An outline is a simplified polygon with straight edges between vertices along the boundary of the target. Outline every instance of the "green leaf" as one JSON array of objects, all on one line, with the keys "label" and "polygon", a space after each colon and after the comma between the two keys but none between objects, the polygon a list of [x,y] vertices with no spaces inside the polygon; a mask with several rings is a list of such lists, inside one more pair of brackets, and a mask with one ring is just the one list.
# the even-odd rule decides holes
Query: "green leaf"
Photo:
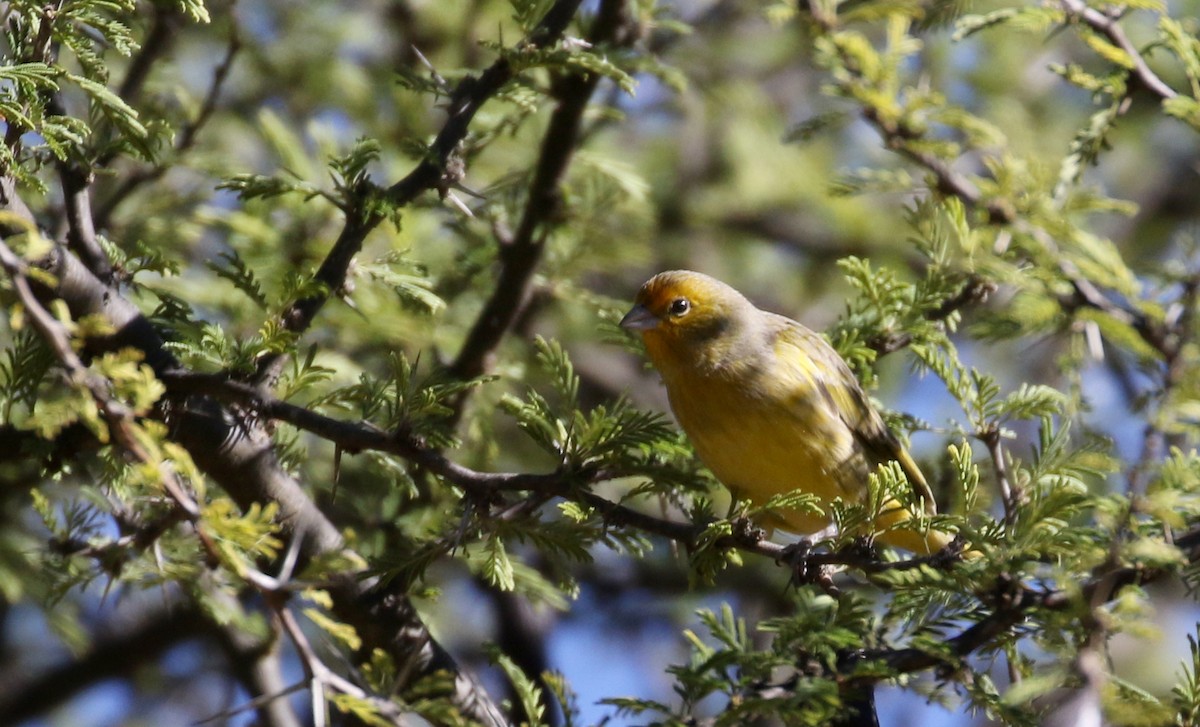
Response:
[{"label": "green leaf", "polygon": [[311,186],[293,179],[284,179],[278,177],[254,174],[240,174],[230,177],[218,184],[216,188],[235,191],[242,200],[261,199],[268,199],[292,193],[302,193],[307,199],[319,193]]},{"label": "green leaf", "polygon": [[353,626],[332,619],[320,609],[310,607],[303,609],[303,613],[316,626],[352,651],[356,651],[362,647],[362,641]]},{"label": "green leaf", "polygon": [[502,541],[497,536],[487,540],[484,544],[482,554],[482,572],[486,580],[492,585],[503,591],[513,591],[515,587],[515,580],[513,564]]},{"label": "green leaf", "polygon": [[511,658],[496,647],[492,646],[488,650],[489,659],[502,670],[508,678],[513,691],[521,705],[523,713],[528,716],[531,721],[523,724],[536,725],[544,724],[545,707],[543,703],[541,690],[533,679],[528,676]]},{"label": "green leaf", "polygon": [[142,152],[144,158],[148,160],[153,157],[152,151],[145,143],[149,136],[147,129],[141,123],[138,112],[130,106],[115,93],[102,84],[85,77],[65,72],[66,78],[80,87],[92,100],[110,122],[119,129],[123,138]]},{"label": "green leaf", "polygon": [[[233,283],[235,287],[246,295],[262,310],[267,310],[269,302],[255,273],[241,257],[236,250],[229,250],[219,254],[216,261],[210,260],[206,262],[206,266],[220,277]],[[218,261],[223,261],[226,265],[221,265]]]},{"label": "green leaf", "polygon": [[1180,95],[1162,101],[1163,111],[1168,115],[1184,121],[1195,129],[1200,131],[1200,101],[1188,96]]}]

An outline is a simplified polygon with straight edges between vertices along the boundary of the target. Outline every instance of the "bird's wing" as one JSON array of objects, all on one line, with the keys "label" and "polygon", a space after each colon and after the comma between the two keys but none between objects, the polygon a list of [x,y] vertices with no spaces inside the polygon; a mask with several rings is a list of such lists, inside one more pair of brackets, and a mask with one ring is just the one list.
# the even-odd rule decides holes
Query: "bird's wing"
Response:
[{"label": "bird's wing", "polygon": [[[887,427],[882,418],[870,402],[854,374],[844,360],[820,335],[796,322],[781,316],[777,319],[781,327],[776,332],[776,350],[790,346],[798,351],[800,361],[806,362],[805,373],[815,382],[820,393],[839,414],[865,452],[868,460],[873,464],[895,461],[899,463],[919,499],[923,501],[927,514],[935,514],[936,506],[931,489],[916,463],[897,438]],[[783,355],[790,360],[798,360],[793,356]],[[810,364],[803,358],[813,359]]]}]

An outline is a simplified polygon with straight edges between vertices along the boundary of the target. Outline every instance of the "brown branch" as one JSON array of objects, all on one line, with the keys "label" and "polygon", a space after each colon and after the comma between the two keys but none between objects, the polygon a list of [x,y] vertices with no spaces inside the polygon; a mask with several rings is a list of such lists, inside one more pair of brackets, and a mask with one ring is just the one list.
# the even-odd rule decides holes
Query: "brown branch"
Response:
[{"label": "brown branch", "polygon": [[[1073,262],[1058,252],[1056,243],[1045,230],[1018,216],[1007,201],[1002,199],[986,199],[970,179],[954,170],[948,162],[928,151],[913,146],[913,142],[924,138],[924,134],[905,127],[901,124],[882,119],[873,107],[863,109],[863,115],[883,137],[885,147],[924,168],[933,175],[936,189],[941,193],[959,199],[967,208],[985,211],[989,223],[1009,227],[1030,236],[1052,254],[1063,277],[1074,288],[1074,296],[1060,298],[1060,304],[1066,308],[1091,307],[1133,327],[1144,340],[1166,357],[1170,351],[1164,330],[1158,323],[1142,312],[1118,304],[1102,292],[1081,273]],[[873,343],[885,352],[892,347],[906,345],[912,341],[901,336],[894,343],[886,338]]]},{"label": "brown branch", "polygon": [[1179,95],[1150,69],[1141,53],[1126,36],[1122,27],[1117,21],[1119,17],[1089,6],[1082,0],[1062,0],[1061,4],[1070,19],[1081,20],[1094,30],[1105,36],[1112,43],[1126,53],[1133,65],[1132,74],[1142,85],[1161,99],[1166,100],[1174,98]]},{"label": "brown branch", "polygon": [[[278,504],[280,534],[286,541],[297,540],[303,562],[322,554],[340,552],[345,547],[338,528],[323,515],[298,482],[279,466],[272,437],[260,426],[202,396],[165,407],[162,415],[171,427],[171,436],[188,450],[196,464],[231,496],[241,509],[272,502]],[[475,678],[459,670],[450,656],[432,637],[404,593],[372,595],[371,585],[349,575],[329,588],[337,617],[355,627],[363,637],[365,649],[382,648],[418,676],[441,670],[453,676],[452,692],[447,696],[466,716],[487,725],[504,724],[494,718],[498,712]],[[75,318],[93,314],[107,320],[115,334],[86,341],[89,355],[130,347],[143,351],[146,363],[159,375],[178,368],[178,362],[168,353],[153,326],[119,291],[100,280],[70,253],[57,246],[41,264],[55,281],[53,286],[38,285],[37,296],[62,298]],[[21,220],[0,222],[0,228],[7,234],[25,233],[34,223],[9,178],[0,178],[5,207]],[[46,330],[47,342],[71,366],[79,359],[56,329],[58,321],[30,315],[38,330]],[[4,262],[23,301],[28,299],[32,291],[24,274],[25,264],[5,247]],[[106,383],[89,376],[85,366],[82,384],[103,388]],[[111,414],[119,423],[121,413],[115,402]],[[31,311],[44,310],[39,303]],[[113,435],[122,435],[119,426]]]},{"label": "brown branch", "polygon": [[[1007,226],[1017,221],[1016,213],[1004,200],[984,198],[978,187],[969,177],[954,170],[950,163],[933,153],[912,144],[925,136],[923,132],[907,128],[901,123],[882,118],[874,107],[865,107],[862,114],[883,136],[885,146],[933,174],[936,189],[943,194],[958,198],[970,207],[983,209],[987,212],[989,223]],[[1163,99],[1173,98],[1178,94],[1166,84],[1149,68],[1140,52],[1132,44],[1115,18],[1087,5],[1083,0],[1061,0],[1068,17],[1079,19],[1105,36],[1129,56],[1134,65],[1133,74],[1144,86]],[[817,4],[811,4],[814,17],[818,19]],[[827,30],[833,26],[826,24]]]},{"label": "brown branch", "polygon": [[[30,321],[41,337],[50,347],[59,363],[65,368],[71,385],[86,389],[96,404],[112,438],[123,450],[137,461],[152,467],[157,471],[160,484],[195,525],[201,511],[171,468],[158,461],[148,453],[133,430],[135,414],[113,396],[108,381],[85,366],[73,348],[70,335],[64,326],[43,306],[31,287],[25,262],[15,255],[4,242],[0,242],[0,267],[4,268]],[[203,532],[197,530],[203,541]]]},{"label": "brown branch", "polygon": [[[1160,321],[1136,310],[1117,305],[1088,281],[1066,260],[1061,265],[1073,284],[1073,296],[1060,296],[1059,303],[1066,312],[1073,312],[1085,307],[1097,310],[1130,327],[1162,357],[1165,368],[1156,395],[1161,405],[1166,402],[1181,382],[1186,370],[1187,363],[1182,353],[1186,345],[1195,338],[1194,323],[1200,287],[1200,272],[1194,272],[1181,282],[1182,289],[1177,303],[1181,313],[1174,320]],[[1160,424],[1150,421],[1143,431],[1142,450],[1127,475],[1127,490],[1134,495],[1143,494],[1154,462],[1161,458],[1166,448],[1166,436]]]},{"label": "brown branch", "polygon": [[[488,359],[530,301],[532,277],[540,261],[546,240],[560,217],[561,202],[559,188],[575,151],[584,112],[600,79],[596,73],[577,73],[560,80],[556,93],[558,104],[551,116],[528,192],[528,197],[521,220],[511,239],[501,240],[500,255],[501,268],[494,290],[476,319],[449,370],[452,376],[464,380],[475,378],[486,371]],[[587,39],[593,45],[602,45],[615,41],[627,20],[624,0],[603,0]],[[460,398],[455,409],[460,410],[464,400]]]},{"label": "brown branch", "polygon": [[[300,727],[303,723],[284,697],[289,692],[282,671],[278,625],[273,623],[269,634],[261,636],[239,628],[234,624],[212,623],[214,636],[225,652],[230,671],[253,698],[247,708],[255,711],[259,723],[266,727]],[[207,583],[204,587],[206,599],[213,603],[220,603],[229,611],[241,608],[236,596]],[[211,612],[206,610],[205,616],[212,621]]]},{"label": "brown branch", "polygon": [[[859,655],[858,661],[867,662],[881,659],[891,670],[908,673],[934,668],[958,669],[964,658],[996,640],[1024,621],[1035,610],[1063,611],[1078,607],[1091,608],[1109,601],[1125,586],[1147,584],[1172,573],[1165,569],[1149,569],[1136,566],[1115,566],[1105,563],[1082,584],[1062,589],[1033,589],[1004,575],[993,591],[994,609],[991,613],[946,642],[949,648],[943,653],[935,653],[913,648],[890,650],[865,651]],[[1189,564],[1200,560],[1200,527],[1196,527],[1177,539],[1176,544],[1184,553]]]},{"label": "brown branch", "polygon": [[150,29],[142,40],[136,54],[132,58],[125,75],[116,93],[128,104],[135,105],[139,99],[153,67],[169,50],[176,37],[183,20],[183,15],[177,8],[152,6],[151,10],[153,14]]},{"label": "brown branch", "polygon": [[65,213],[67,225],[66,240],[68,246],[99,279],[106,280],[112,275],[112,264],[97,239],[90,198],[91,174],[77,163],[66,161],[59,164],[59,175],[63,191]]},{"label": "brown branch", "polygon": [[124,563],[151,546],[171,528],[185,519],[183,511],[179,509],[173,509],[166,514],[148,522],[138,522],[132,518],[119,516],[115,518],[122,534],[117,538],[98,543],[93,543],[71,539],[66,540],[54,539],[49,542],[49,550],[65,557],[85,557],[93,559],[102,567],[111,570],[116,570]]},{"label": "brown branch", "polygon": [[[1126,306],[1121,306],[1109,298],[1081,273],[1076,265],[1059,254],[1057,262],[1060,270],[1072,287],[1072,295],[1059,296],[1058,303],[1067,312],[1074,312],[1084,308],[1090,308],[1103,313],[1118,322],[1129,326],[1134,329],[1143,340],[1166,359],[1172,356],[1172,346],[1169,336],[1170,332],[1160,323],[1141,312]],[[1041,242],[1054,252],[1053,242],[1042,238]]]},{"label": "brown branch", "polygon": [[[64,237],[68,246],[88,267],[98,278],[108,281],[112,272],[111,262],[98,241],[91,206],[90,188],[94,177],[85,162],[76,159],[65,159],[56,163],[62,192],[66,226]],[[50,94],[47,103],[47,110],[54,114],[67,116],[60,93]]]},{"label": "brown branch", "polygon": [[979,438],[986,446],[1000,493],[1004,512],[1004,523],[1010,530],[1016,523],[1020,507],[1025,501],[1025,495],[1019,483],[1010,476],[1007,456],[1002,445],[1000,426],[996,425],[979,434]]},{"label": "brown branch", "polygon": [[[996,290],[996,284],[976,274],[971,274],[959,291],[946,299],[937,307],[923,312],[924,319],[931,321],[943,321],[959,310],[985,301],[989,295]],[[901,333],[884,332],[873,336],[867,341],[867,345],[877,352],[878,356],[884,356],[904,348],[912,343],[913,335],[907,332]]]},{"label": "brown branch", "polygon": [[[385,432],[368,423],[338,420],[270,396],[252,385],[217,374],[166,372],[160,377],[174,395],[201,394],[244,405],[258,416],[285,422],[330,441],[346,452],[379,451],[397,455],[486,501],[494,500],[499,493],[516,491],[566,499],[595,510],[606,524],[633,528],[672,540],[691,550],[701,547],[704,526],[689,522],[673,521],[649,515],[591,492],[586,486],[621,477],[638,476],[639,472],[591,468],[573,471],[559,470],[546,473],[483,472],[457,464],[435,449],[402,432]],[[859,550],[808,553],[801,560],[808,567],[845,566],[867,573],[913,569],[926,566],[945,566],[954,562],[954,558],[943,554],[915,557],[904,561],[884,562]],[[789,548],[766,539],[761,532],[752,530],[716,539],[711,547],[739,550],[778,560],[790,558]]]},{"label": "brown branch", "polygon": [[970,208],[982,208],[987,212],[990,223],[1003,225],[1013,223],[1016,219],[1015,211],[1002,201],[985,199],[978,187],[969,177],[954,170],[950,163],[938,156],[913,144],[923,138],[923,133],[910,129],[899,123],[882,118],[874,107],[865,107],[862,115],[883,136],[884,146],[932,173],[934,180],[934,187],[943,194],[957,198]]},{"label": "brown branch", "polygon": [[[408,175],[385,190],[384,195],[388,203],[396,208],[406,206],[424,192],[445,187],[458,179],[447,178],[457,149],[466,136],[471,122],[480,108],[516,76],[516,71],[505,57],[501,57],[478,76],[467,76],[460,81],[451,94],[448,105],[448,118],[432,144],[428,154]],[[326,292],[296,301],[282,313],[280,319],[285,329],[297,333],[305,331],[331,296],[343,288],[350,263],[360,250],[367,235],[385,219],[378,209],[353,209],[346,212],[346,224],[315,275],[314,280],[323,285]],[[581,0],[557,0],[536,28],[518,47],[544,48],[553,45],[564,33]],[[254,381],[272,387],[287,359],[285,354],[273,354],[261,359]]]},{"label": "brown branch", "polygon": [[[910,128],[903,123],[882,117],[874,107],[866,106],[861,114],[881,134],[885,147],[923,168],[933,176],[934,186],[941,194],[956,198],[969,208],[985,212],[989,223],[1013,228],[1032,237],[1054,256],[1063,276],[1074,288],[1076,297],[1059,300],[1064,305],[1085,305],[1102,311],[1135,328],[1145,341],[1165,355],[1167,351],[1163,330],[1145,314],[1114,302],[1081,274],[1071,261],[1057,252],[1057,245],[1046,231],[1019,217],[1007,200],[986,198],[970,178],[954,170],[951,163],[914,143],[925,139],[925,131]],[[1174,95],[1145,65],[1144,60],[1128,40],[1120,26],[1114,19],[1087,5],[1081,0],[1062,0],[1064,7],[1107,36],[1134,59],[1139,77],[1153,89],[1156,81],[1161,95],[1166,99]],[[820,3],[809,3],[815,20],[829,31],[833,20],[820,16]],[[885,339],[877,343],[884,349],[897,345],[903,346],[910,342],[902,337],[895,344]]]}]

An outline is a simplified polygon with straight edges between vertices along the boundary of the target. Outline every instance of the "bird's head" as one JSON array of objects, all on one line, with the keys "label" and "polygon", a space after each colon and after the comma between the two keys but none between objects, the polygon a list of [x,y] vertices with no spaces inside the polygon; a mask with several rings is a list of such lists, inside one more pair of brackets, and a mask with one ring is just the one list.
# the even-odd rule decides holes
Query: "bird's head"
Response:
[{"label": "bird's head", "polygon": [[668,360],[684,356],[700,364],[697,359],[713,359],[721,357],[727,348],[744,330],[756,311],[752,304],[735,289],[709,276],[696,272],[679,270],[660,273],[645,283],[637,294],[634,306],[619,323],[624,329],[639,331],[653,362],[661,369]]}]

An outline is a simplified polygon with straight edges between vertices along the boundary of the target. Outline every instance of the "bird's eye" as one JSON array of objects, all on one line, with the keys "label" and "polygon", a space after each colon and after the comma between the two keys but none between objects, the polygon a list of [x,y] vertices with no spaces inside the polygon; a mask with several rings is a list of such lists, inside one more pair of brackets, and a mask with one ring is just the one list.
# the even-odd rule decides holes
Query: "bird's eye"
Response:
[{"label": "bird's eye", "polygon": [[687,313],[690,309],[690,302],[685,298],[677,298],[669,305],[669,313],[673,316],[681,316]]}]

